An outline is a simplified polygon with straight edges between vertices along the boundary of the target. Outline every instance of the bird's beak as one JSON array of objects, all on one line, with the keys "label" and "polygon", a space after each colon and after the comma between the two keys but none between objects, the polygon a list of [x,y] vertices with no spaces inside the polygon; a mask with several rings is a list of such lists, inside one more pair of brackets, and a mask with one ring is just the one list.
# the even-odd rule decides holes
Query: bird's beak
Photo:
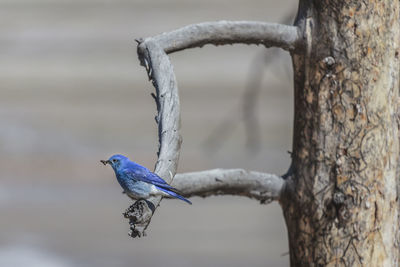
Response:
[{"label": "bird's beak", "polygon": [[110,164],[112,163],[108,160],[100,160],[101,163],[105,165]]}]

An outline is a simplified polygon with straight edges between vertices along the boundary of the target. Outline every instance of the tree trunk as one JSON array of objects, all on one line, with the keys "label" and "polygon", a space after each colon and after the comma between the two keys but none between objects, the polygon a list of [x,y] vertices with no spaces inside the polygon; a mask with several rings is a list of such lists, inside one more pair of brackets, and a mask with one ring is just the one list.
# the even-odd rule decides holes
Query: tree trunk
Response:
[{"label": "tree trunk", "polygon": [[400,38],[399,1],[349,0],[305,0],[300,2],[299,12],[295,24],[305,31],[306,53],[292,53],[295,78],[295,109],[292,168],[281,201],[288,230],[291,266],[397,266],[399,257],[398,238],[399,225],[396,187],[397,167],[399,152],[397,114],[399,82],[399,46]]}]

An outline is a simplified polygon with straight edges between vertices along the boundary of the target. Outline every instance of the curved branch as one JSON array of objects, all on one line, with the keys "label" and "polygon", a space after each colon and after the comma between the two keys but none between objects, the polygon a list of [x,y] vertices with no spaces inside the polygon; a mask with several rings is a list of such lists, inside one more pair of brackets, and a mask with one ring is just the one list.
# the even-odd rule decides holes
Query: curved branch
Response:
[{"label": "curved branch", "polygon": [[[188,48],[200,47],[208,43],[216,45],[237,43],[256,44],[262,44],[266,46],[277,46],[287,50],[294,50],[300,42],[301,38],[297,27],[271,23],[255,22],[237,22],[222,21],[218,22],[211,22],[192,25],[164,34],[138,41],[138,46],[137,50],[140,62],[146,68],[149,78],[156,89],[156,95],[152,95],[156,101],[158,113],[156,120],[158,125],[159,143],[158,159],[155,168],[155,172],[169,183],[175,175],[179,158],[181,141],[180,132],[180,108],[177,84],[172,65],[166,53],[170,53]],[[143,235],[150,222],[154,212],[161,200],[160,196],[148,199],[136,201],[123,215],[130,220],[131,231],[130,235],[134,237]]]},{"label": "curved branch", "polygon": [[[156,101],[158,113],[156,120],[158,127],[159,144],[158,159],[155,168],[155,172],[167,182],[170,183],[176,172],[179,159],[180,149],[182,140],[180,134],[180,105],[177,84],[172,65],[169,58],[158,44],[149,40],[144,47],[138,48],[138,54],[142,65],[146,68],[149,78],[156,89],[156,95],[153,95]],[[131,228],[130,236],[134,237],[144,235],[155,209],[161,201],[161,197],[153,197],[146,200],[140,200],[133,204],[123,215],[129,219]]]},{"label": "curved branch", "polygon": [[221,45],[238,43],[251,44],[261,44],[267,47],[279,47],[290,51],[296,49],[300,44],[302,38],[299,32],[298,27],[274,23],[250,21],[219,21],[215,22],[207,22],[191,25],[169,32],[158,35],[150,38],[161,46],[166,53],[171,53],[189,48],[201,47],[206,44]]},{"label": "curved branch", "polygon": [[177,174],[175,177],[172,184],[175,188],[179,189],[186,197],[198,196],[203,197],[214,195],[238,195],[245,196],[259,200],[263,203],[268,203],[274,200],[279,200],[281,190],[285,182],[283,178],[277,175],[252,171],[248,171],[241,169],[232,169],[228,170],[222,169],[214,169],[205,171]]}]

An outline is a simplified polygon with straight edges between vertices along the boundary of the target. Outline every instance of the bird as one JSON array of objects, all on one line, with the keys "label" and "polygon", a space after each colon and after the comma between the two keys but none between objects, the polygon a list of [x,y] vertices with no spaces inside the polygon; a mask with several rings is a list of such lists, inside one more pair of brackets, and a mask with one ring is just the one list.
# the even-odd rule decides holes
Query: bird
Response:
[{"label": "bird", "polygon": [[147,199],[153,196],[170,196],[184,201],[191,205],[192,203],[181,195],[181,193],[175,188],[171,186],[163,179],[143,166],[130,160],[129,158],[119,154],[111,156],[108,160],[101,160],[99,161],[105,165],[109,164],[114,170],[117,180],[127,195],[134,200]]}]

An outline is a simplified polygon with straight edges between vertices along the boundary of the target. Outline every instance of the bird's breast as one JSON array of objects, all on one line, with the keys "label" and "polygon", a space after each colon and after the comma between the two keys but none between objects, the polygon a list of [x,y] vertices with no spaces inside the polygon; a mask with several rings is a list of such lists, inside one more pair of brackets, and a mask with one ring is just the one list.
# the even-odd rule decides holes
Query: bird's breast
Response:
[{"label": "bird's breast", "polygon": [[146,183],[141,181],[128,181],[126,184],[126,188],[125,190],[130,197],[136,199],[145,198],[145,199],[149,197],[152,193],[152,185]]}]

